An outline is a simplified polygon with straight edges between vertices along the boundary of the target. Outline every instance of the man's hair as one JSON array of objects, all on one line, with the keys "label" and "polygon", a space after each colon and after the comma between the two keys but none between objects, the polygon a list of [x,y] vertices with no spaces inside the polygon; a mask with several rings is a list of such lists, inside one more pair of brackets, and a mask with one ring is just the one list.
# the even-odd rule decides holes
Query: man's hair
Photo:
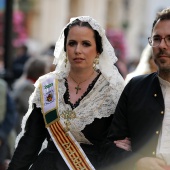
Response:
[{"label": "man's hair", "polygon": [[93,30],[94,32],[95,40],[96,44],[96,48],[97,52],[101,54],[103,50],[102,43],[102,39],[98,32],[92,28],[90,24],[87,22],[83,22],[77,19],[75,20],[65,28],[64,33],[65,37],[64,42],[64,51],[66,51],[66,44],[68,35],[70,28],[73,28],[71,27],[76,26],[87,27]]},{"label": "man's hair", "polygon": [[45,70],[46,72],[47,65],[45,60],[39,57],[34,57],[36,58],[32,57],[34,58],[31,57],[27,62],[24,67],[24,73],[25,73],[27,78],[29,78],[37,80],[38,78],[46,73]]},{"label": "man's hair", "polygon": [[170,20],[170,7],[168,8],[161,10],[163,11],[158,12],[156,17],[153,23],[152,29],[152,31],[154,27],[158,20],[162,20],[160,21],[165,20]]}]

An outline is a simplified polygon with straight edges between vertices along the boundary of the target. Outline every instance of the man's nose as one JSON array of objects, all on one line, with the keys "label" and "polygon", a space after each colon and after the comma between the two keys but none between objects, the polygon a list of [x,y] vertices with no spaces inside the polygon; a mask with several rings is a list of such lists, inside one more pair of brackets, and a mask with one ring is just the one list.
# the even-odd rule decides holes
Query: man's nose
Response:
[{"label": "man's nose", "polygon": [[160,43],[159,46],[161,48],[167,48],[167,46],[165,38],[162,38]]}]

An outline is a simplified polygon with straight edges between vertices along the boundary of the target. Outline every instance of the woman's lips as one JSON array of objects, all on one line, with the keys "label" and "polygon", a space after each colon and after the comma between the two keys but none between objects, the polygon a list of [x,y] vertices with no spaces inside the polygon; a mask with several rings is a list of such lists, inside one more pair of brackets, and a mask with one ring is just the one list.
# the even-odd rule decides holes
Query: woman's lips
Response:
[{"label": "woman's lips", "polygon": [[75,62],[81,62],[85,59],[81,58],[77,58],[73,59]]}]

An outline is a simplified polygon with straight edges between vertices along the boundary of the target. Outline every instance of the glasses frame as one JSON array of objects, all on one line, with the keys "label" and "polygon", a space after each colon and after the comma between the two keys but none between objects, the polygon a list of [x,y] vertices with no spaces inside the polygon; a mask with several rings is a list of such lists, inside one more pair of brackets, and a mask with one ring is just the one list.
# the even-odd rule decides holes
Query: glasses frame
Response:
[{"label": "glasses frame", "polygon": [[149,45],[153,47],[158,47],[161,43],[163,38],[164,40],[164,41],[167,47],[170,47],[170,45],[167,44],[166,39],[168,37],[170,37],[169,35],[167,36],[163,37],[165,38],[160,37],[160,43],[157,45],[153,46],[152,43],[152,37],[148,37],[148,41]]}]

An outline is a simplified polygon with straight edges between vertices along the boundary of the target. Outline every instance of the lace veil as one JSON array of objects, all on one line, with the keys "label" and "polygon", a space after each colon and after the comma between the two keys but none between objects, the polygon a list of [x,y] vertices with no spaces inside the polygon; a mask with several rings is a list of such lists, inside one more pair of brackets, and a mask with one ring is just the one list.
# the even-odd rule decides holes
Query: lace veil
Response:
[{"label": "lace veil", "polygon": [[98,68],[109,83],[112,88],[118,88],[118,92],[122,90],[123,79],[121,75],[119,73],[117,69],[114,64],[116,63],[117,59],[117,58],[115,55],[114,49],[108,40],[105,34],[105,30],[99,25],[97,21],[92,18],[88,16],[81,16],[79,17],[71,18],[69,23],[65,26],[61,33],[59,38],[56,44],[54,52],[55,59],[54,60],[54,64],[56,64],[57,65],[56,70],[57,73],[64,72],[67,76],[70,69],[70,65],[68,61],[67,64],[66,68],[65,66],[65,62],[64,61],[66,57],[66,53],[64,50],[64,29],[75,20],[78,19],[84,22],[88,22],[94,30],[98,31],[99,35],[102,37],[102,41],[103,51],[99,56],[99,63]]}]

